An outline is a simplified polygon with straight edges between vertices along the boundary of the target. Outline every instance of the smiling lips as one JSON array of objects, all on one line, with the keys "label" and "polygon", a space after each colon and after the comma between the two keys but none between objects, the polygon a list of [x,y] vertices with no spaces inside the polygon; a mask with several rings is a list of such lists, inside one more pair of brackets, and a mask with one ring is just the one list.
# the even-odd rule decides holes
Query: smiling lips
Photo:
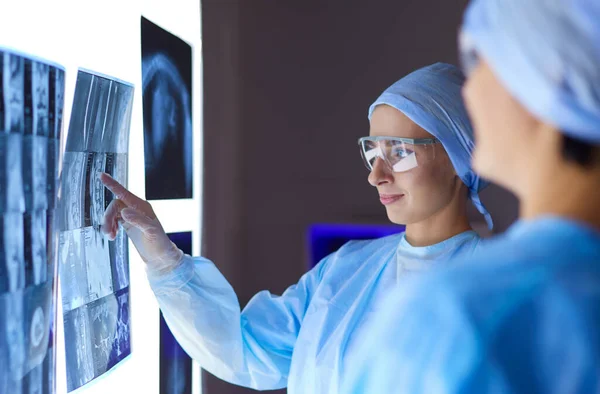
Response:
[{"label": "smiling lips", "polygon": [[405,194],[398,194],[394,195],[390,194],[380,194],[380,200],[383,205],[388,205],[392,204],[401,199],[404,195]]}]

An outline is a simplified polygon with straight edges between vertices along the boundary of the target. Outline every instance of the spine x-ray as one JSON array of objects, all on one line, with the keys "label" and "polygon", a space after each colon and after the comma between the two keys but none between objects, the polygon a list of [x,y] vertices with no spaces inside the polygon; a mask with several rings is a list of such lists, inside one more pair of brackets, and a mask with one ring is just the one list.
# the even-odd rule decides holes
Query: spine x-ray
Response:
[{"label": "spine x-ray", "polygon": [[0,393],[24,393],[51,394],[55,392],[55,363],[56,267],[55,256],[57,237],[55,230],[55,215],[65,81],[64,68],[12,52],[0,49]]},{"label": "spine x-ray", "polygon": [[80,70],[77,77],[73,106],[64,156],[58,218],[60,229],[58,254],[64,323],[67,379],[67,388],[69,392],[82,386],[111,369],[130,354],[129,283],[129,266],[127,237],[122,229],[115,240],[109,242],[100,229],[104,211],[114,197],[103,185],[99,177],[102,172],[108,173],[123,185],[127,185],[128,143],[134,89],[132,85],[106,76]]}]

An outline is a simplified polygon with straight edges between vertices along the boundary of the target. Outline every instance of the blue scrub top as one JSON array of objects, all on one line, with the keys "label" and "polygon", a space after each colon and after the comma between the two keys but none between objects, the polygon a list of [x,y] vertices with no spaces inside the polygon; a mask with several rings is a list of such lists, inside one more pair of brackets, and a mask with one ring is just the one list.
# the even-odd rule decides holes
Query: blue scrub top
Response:
[{"label": "blue scrub top", "polygon": [[218,377],[232,383],[261,390],[275,389],[287,387],[289,393],[334,393],[339,391],[341,376],[346,366],[350,364],[356,349],[369,335],[365,330],[365,324],[379,313],[380,300],[408,275],[429,269],[455,256],[474,253],[481,241],[475,232],[469,231],[432,246],[412,247],[401,233],[375,240],[350,242],[323,260],[280,296],[264,291],[257,293],[241,312],[235,292],[213,263],[203,258],[185,257],[183,264],[171,272],[162,276],[149,275],[150,283],[169,326],[182,347],[204,368]]},{"label": "blue scrub top", "polygon": [[382,310],[369,326],[371,334],[359,350],[360,354],[344,377],[342,393],[495,393],[600,393],[600,232],[581,223],[555,217],[545,217],[535,220],[518,222],[503,236],[491,241],[464,263],[405,283],[383,302]]}]

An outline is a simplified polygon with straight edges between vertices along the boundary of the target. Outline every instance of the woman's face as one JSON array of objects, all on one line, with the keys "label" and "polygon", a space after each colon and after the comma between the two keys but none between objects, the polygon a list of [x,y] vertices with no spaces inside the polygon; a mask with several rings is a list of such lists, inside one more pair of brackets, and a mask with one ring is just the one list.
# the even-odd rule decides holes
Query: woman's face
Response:
[{"label": "woman's face", "polygon": [[[462,183],[456,174],[452,164],[442,145],[438,143],[425,148],[434,150],[434,157],[420,161],[418,166],[405,172],[393,172],[382,159],[377,158],[368,179],[370,184],[376,187],[379,193],[381,202],[385,205],[389,219],[394,223],[408,225],[421,222],[429,219],[448,206],[456,196],[457,181]],[[426,138],[430,139],[434,137],[416,124],[401,112],[387,105],[378,105],[371,116],[370,136],[399,137],[417,139]]]},{"label": "woman's face", "polygon": [[474,127],[476,144],[473,155],[473,167],[481,176],[497,183],[509,189],[518,194],[520,186],[527,183],[524,170],[533,164],[532,159],[535,154],[537,142],[533,131],[538,127],[536,119],[524,109],[522,105],[513,98],[496,77],[487,63],[482,59],[471,72],[463,89],[463,96]]}]

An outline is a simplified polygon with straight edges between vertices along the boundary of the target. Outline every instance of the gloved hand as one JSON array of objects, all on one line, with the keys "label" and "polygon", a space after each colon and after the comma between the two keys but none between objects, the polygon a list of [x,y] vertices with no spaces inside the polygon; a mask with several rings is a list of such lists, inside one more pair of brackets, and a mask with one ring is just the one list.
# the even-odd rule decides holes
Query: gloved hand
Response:
[{"label": "gloved hand", "polygon": [[133,194],[107,174],[103,173],[100,178],[104,185],[115,195],[115,199],[108,205],[103,219],[102,230],[112,240],[116,239],[119,223],[121,223],[127,234],[132,241],[149,270],[159,273],[166,273],[177,267],[182,261],[184,254],[168,237],[149,203]]}]

